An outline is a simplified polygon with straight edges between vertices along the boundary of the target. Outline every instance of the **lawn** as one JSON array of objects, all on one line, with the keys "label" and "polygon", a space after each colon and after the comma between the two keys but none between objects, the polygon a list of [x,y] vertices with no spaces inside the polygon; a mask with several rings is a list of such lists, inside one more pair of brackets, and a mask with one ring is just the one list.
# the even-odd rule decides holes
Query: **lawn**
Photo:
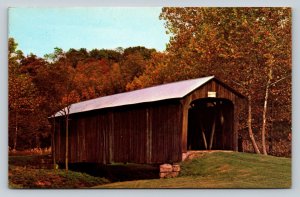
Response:
[{"label": "lawn", "polygon": [[119,182],[101,185],[93,188],[291,188],[291,159],[278,157],[245,153],[229,152],[207,152],[199,155],[194,159],[182,162],[181,165],[182,170],[179,177],[167,179],[161,179],[143,180]]},{"label": "lawn", "polygon": [[88,188],[92,186],[104,184],[110,182],[106,178],[100,177],[96,177],[86,174],[87,173],[76,172],[69,170],[67,174],[64,169],[58,169],[54,170],[52,164],[48,162],[51,161],[51,156],[49,159],[49,155],[26,155],[21,156],[9,156],[9,169],[8,174],[9,188],[73,188]]},{"label": "lawn", "polygon": [[[9,156],[9,187],[12,188],[291,188],[291,159],[287,158],[244,153],[217,151],[212,152],[203,152],[196,154],[194,158],[180,163],[181,167],[181,171],[179,176],[175,178],[163,179],[158,178],[158,171],[150,166],[143,166],[135,164],[114,164],[95,169],[90,168],[94,173],[81,171],[77,172],[70,170],[67,172],[63,169],[52,170],[53,166],[49,155],[24,156]],[[133,180],[135,179],[145,179],[143,180]]]}]

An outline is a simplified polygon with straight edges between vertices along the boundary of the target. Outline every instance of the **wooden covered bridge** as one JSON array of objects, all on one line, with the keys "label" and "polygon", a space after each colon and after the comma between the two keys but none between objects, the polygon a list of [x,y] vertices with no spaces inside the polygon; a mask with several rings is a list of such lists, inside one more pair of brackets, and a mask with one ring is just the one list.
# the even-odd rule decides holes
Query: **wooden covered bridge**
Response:
[{"label": "wooden covered bridge", "polygon": [[[117,162],[124,162],[154,164],[180,162],[188,150],[238,150],[238,122],[239,110],[245,101],[243,96],[214,77],[210,76],[160,85],[143,89],[98,98],[77,103],[71,105],[69,119],[69,163],[76,163],[86,162],[106,164]],[[65,155],[65,120],[59,111],[55,116],[55,157],[57,162],[64,163]]]}]

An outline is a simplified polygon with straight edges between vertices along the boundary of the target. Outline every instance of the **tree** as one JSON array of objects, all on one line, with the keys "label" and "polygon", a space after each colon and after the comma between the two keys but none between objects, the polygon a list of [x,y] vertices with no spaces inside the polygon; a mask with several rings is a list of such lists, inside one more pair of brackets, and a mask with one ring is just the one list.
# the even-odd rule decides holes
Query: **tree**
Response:
[{"label": "tree", "polygon": [[[9,115],[10,139],[13,135],[13,143],[12,147],[15,151],[18,147],[18,141],[20,130],[19,131],[20,126],[24,127],[29,126],[26,118],[31,115],[39,105],[41,101],[41,97],[37,94],[37,90],[33,83],[31,79],[28,75],[21,72],[21,61],[25,58],[20,50],[16,50],[18,45],[13,38],[9,38],[9,52],[8,56],[9,64],[8,62],[9,70]],[[12,134],[11,129],[14,128],[14,134]]]},{"label": "tree", "polygon": [[138,77],[143,74],[147,65],[149,62],[152,55],[155,51],[154,49],[148,49],[144,47],[136,46],[138,47],[130,47],[125,49],[123,54],[123,58],[121,62],[120,63],[120,67],[122,75],[123,81],[124,79],[125,86],[133,80],[133,79]]},{"label": "tree", "polygon": [[[291,25],[290,8],[163,8],[160,18],[166,21],[165,25],[171,35],[170,43],[168,45],[167,50],[170,57],[170,64],[184,71],[183,75],[191,76],[215,75],[231,85],[248,97],[248,130],[255,152],[260,153],[254,137],[253,130],[252,117],[256,119],[262,114],[263,119],[261,128],[263,152],[266,154],[265,138],[266,132],[267,108],[269,97],[269,90],[270,84],[274,83],[278,80],[285,85],[285,89],[289,92],[291,88],[289,81],[291,70]],[[277,99],[290,100],[273,94]],[[272,92],[276,92],[276,87],[272,86]],[[177,72],[177,68],[171,69]],[[259,128],[256,122],[255,127]],[[271,76],[276,76],[276,79]]]},{"label": "tree", "polygon": [[119,62],[122,58],[122,54],[121,56],[122,50],[120,49],[121,50],[116,50],[100,49],[102,50],[96,49],[94,49],[90,51],[89,54],[91,58],[101,60],[99,59],[104,59],[113,61],[114,62]]},{"label": "tree", "polygon": [[78,93],[75,90],[75,77],[76,75],[75,68],[73,68],[71,63],[67,59],[66,54],[63,50],[59,48],[55,48],[54,53],[45,56],[52,62],[51,69],[55,69],[55,73],[59,73],[55,79],[54,90],[59,96],[55,97],[56,106],[58,106],[61,110],[58,112],[65,118],[66,132],[66,139],[65,144],[66,148],[65,157],[65,168],[68,173],[69,155],[69,116],[70,112],[71,104],[80,100]]},{"label": "tree", "polygon": [[109,79],[110,66],[107,60],[103,59],[99,60],[95,59],[90,59],[90,60],[83,62],[79,63],[75,71],[76,72],[74,81],[76,84],[75,88],[79,95],[81,100],[93,99],[93,98],[105,95],[110,91],[108,87],[108,84],[107,79]]},{"label": "tree", "polygon": [[148,61],[144,71],[140,76],[135,76],[133,80],[126,85],[126,90],[130,91],[131,90],[139,89],[152,86],[161,84],[172,81],[172,79],[171,75],[173,74],[173,70],[169,69],[170,66],[168,56],[167,54],[159,52],[155,52],[151,54],[151,59]]},{"label": "tree", "polygon": [[130,47],[126,48],[123,52],[123,56],[125,57],[131,54],[133,54],[137,53],[141,55],[144,59],[150,59],[152,54],[153,53],[157,51],[154,49],[149,49],[145,47],[141,46],[136,46],[134,47]]},{"label": "tree", "polygon": [[20,62],[20,72],[24,74],[28,74],[30,78],[34,78],[37,74],[37,70],[40,68],[45,66],[46,65],[46,61],[44,59],[40,58],[35,55],[31,53],[31,54],[25,57],[24,56]]},{"label": "tree", "polygon": [[78,50],[72,48],[68,50],[65,54],[66,57],[64,58],[68,59],[68,62],[73,66],[71,67],[76,68],[78,64],[80,61],[84,61],[89,58],[89,54],[85,48],[82,48]]}]

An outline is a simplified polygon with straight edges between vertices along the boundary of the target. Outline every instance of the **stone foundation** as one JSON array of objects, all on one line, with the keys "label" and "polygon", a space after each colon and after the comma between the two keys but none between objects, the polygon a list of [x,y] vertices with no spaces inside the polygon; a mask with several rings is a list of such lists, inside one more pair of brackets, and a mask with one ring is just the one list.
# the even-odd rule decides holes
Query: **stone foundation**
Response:
[{"label": "stone foundation", "polygon": [[170,165],[172,164],[164,164],[160,165],[160,178],[173,178],[179,175],[180,171],[180,165],[176,164]]}]

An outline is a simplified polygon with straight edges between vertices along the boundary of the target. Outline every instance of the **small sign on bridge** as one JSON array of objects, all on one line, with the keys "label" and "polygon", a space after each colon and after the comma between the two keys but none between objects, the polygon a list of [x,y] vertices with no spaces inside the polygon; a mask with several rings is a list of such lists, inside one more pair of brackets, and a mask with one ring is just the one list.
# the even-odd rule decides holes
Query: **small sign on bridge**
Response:
[{"label": "small sign on bridge", "polygon": [[216,92],[208,91],[208,97],[216,97]]}]

